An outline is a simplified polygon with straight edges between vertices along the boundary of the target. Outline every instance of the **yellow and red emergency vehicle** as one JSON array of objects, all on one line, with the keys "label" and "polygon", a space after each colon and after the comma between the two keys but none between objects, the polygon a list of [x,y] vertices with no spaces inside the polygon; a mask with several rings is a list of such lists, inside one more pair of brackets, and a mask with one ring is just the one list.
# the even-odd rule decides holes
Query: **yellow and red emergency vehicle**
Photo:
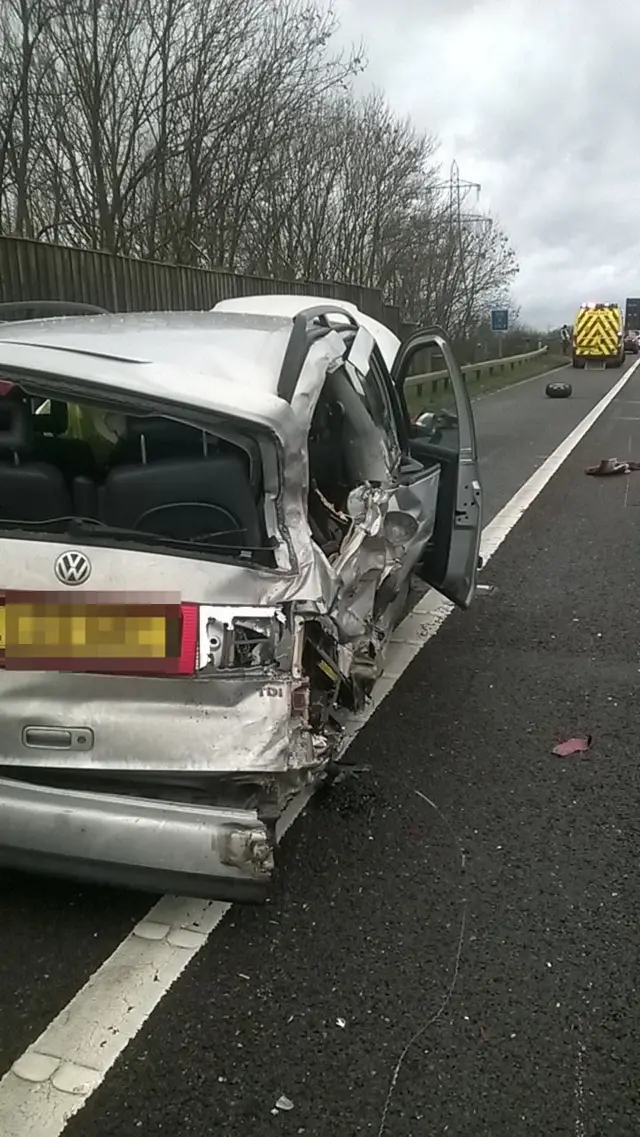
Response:
[{"label": "yellow and red emergency vehicle", "polygon": [[623,315],[620,305],[616,303],[586,303],[581,305],[574,323],[573,334],[572,363],[574,368],[585,368],[587,364],[611,368],[622,367],[625,360]]}]

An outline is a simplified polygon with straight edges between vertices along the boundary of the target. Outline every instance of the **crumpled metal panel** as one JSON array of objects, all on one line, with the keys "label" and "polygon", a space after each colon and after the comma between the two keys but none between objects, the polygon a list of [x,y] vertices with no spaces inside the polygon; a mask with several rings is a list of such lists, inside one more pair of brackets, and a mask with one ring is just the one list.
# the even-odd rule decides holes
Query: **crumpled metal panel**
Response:
[{"label": "crumpled metal panel", "polygon": [[[0,706],[0,765],[112,771],[203,771],[216,774],[282,772],[317,763],[305,717],[291,715],[292,688],[300,683],[289,675],[276,673],[219,675],[214,682],[174,679],[163,681],[141,677],[111,676],[107,684],[101,675],[58,673],[53,685],[50,672],[3,671]],[[92,727],[94,738],[93,749],[51,751],[27,747],[20,743],[25,726],[69,727],[71,723],[75,728]]]},{"label": "crumpled metal panel", "polygon": [[[335,623],[337,640],[354,644],[383,638],[388,629],[384,610],[376,615],[376,601],[380,587],[386,581],[399,589],[412,571],[432,533],[436,515],[439,474],[435,467],[433,473],[414,485],[398,486],[390,474],[387,486],[360,485],[351,492],[348,509],[351,525],[338,554],[329,567],[324,555],[312,541],[310,546],[314,568],[307,567],[309,578],[320,585],[327,610]],[[297,459],[291,453],[285,510],[297,518],[293,537],[301,539],[300,549],[308,543],[308,530],[306,497],[309,478],[306,438],[326,373],[339,364],[344,351],[343,340],[335,333],[331,333],[315,344],[309,353],[292,404],[296,419],[303,425],[304,442]],[[301,501],[298,495],[301,487],[305,490]]]},{"label": "crumpled metal panel", "polygon": [[375,611],[378,594],[383,582],[392,580],[398,589],[415,565],[432,530],[437,505],[438,477],[435,471],[432,481],[422,488],[420,496],[408,486],[401,489],[360,486],[350,496],[348,509],[353,523],[332,566],[340,582],[330,614],[335,621],[340,640],[351,641],[382,638],[387,629],[383,611],[378,617]]}]

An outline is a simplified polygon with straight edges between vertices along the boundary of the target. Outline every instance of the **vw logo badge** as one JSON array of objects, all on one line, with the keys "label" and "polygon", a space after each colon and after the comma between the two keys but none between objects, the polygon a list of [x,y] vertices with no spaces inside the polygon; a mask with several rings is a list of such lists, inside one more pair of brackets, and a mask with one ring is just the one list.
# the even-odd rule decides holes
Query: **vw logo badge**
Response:
[{"label": "vw logo badge", "polygon": [[77,551],[66,551],[58,556],[54,565],[54,571],[59,581],[66,585],[75,586],[84,584],[90,577],[92,569],[91,563],[84,553]]}]

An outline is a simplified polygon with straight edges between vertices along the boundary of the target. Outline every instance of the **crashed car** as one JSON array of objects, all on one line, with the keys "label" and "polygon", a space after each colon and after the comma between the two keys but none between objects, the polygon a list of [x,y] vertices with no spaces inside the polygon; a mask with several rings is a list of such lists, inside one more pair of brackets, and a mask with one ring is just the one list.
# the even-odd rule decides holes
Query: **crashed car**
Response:
[{"label": "crashed car", "polygon": [[[344,714],[363,707],[384,667],[389,637],[411,604],[416,581],[466,609],[475,594],[481,524],[481,493],[472,408],[445,332],[425,329],[403,343],[379,340],[349,308],[327,299],[307,308],[295,297],[286,314],[233,311],[68,315],[12,321],[0,311],[0,374],[7,387],[0,406],[0,860],[10,867],[187,895],[247,901],[264,900],[274,871],[277,821],[294,796],[327,777],[340,747]],[[424,351],[436,349],[445,361],[456,410],[434,436],[432,414],[412,422],[404,383]],[[76,428],[82,421],[104,426],[94,436]]]}]

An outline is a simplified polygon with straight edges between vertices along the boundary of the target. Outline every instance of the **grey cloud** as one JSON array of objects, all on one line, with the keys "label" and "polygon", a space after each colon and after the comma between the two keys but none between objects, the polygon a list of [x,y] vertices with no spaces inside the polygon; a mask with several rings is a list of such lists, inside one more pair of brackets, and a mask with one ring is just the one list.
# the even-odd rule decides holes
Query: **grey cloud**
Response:
[{"label": "grey cloud", "polygon": [[587,6],[583,0],[514,0],[500,5],[493,0],[396,0],[390,8],[387,0],[336,0],[348,34],[362,34],[370,52],[370,80],[383,87],[399,113],[409,112],[419,126],[441,136],[444,157],[457,157],[462,177],[482,182],[484,199],[509,233],[523,268],[514,293],[525,318],[553,324],[572,318],[573,309],[585,299],[619,299],[640,294],[640,73],[635,57],[640,49],[640,6],[633,0]]}]

